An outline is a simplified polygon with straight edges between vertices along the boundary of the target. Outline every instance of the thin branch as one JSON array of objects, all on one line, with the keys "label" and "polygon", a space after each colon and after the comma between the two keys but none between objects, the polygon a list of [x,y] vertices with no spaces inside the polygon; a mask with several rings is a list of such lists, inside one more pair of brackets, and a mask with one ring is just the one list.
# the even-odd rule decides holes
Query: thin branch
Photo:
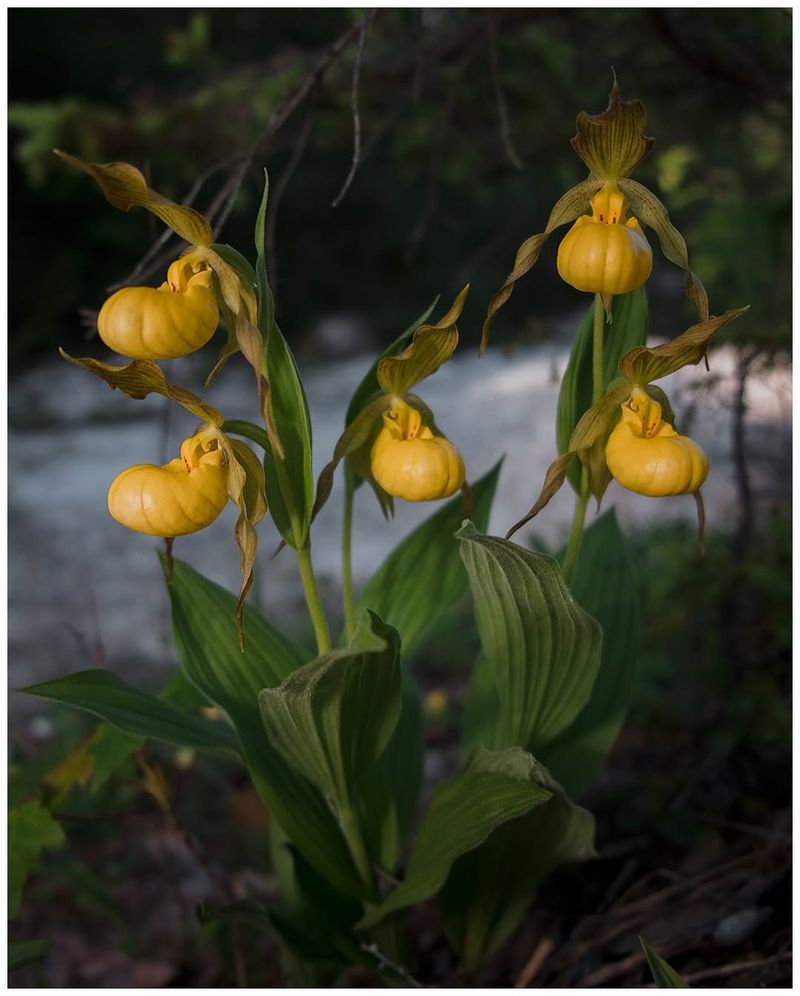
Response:
[{"label": "thin branch", "polygon": [[417,988],[424,988],[422,984],[411,975],[405,967],[395,962],[382,952],[376,944],[361,943],[361,950],[375,958],[382,968],[388,969],[393,972],[407,983],[410,987]]},{"label": "thin branch", "polygon": [[492,82],[500,127],[501,139],[508,158],[516,169],[522,171],[525,167],[513,144],[510,132],[510,126],[506,99],[500,82],[498,64],[496,23],[494,14],[489,14],[487,20],[487,32]]},{"label": "thin branch", "polygon": [[550,957],[555,947],[555,943],[551,937],[542,937],[530,958],[520,973],[514,984],[514,988],[528,988],[545,963]]},{"label": "thin branch", "polygon": [[[216,163],[196,180],[183,202],[189,207],[207,180],[221,170],[237,164],[241,164],[224,186],[226,201],[217,208],[221,213],[221,219],[217,224],[218,230],[224,223],[235,201],[247,170],[259,148],[273,137],[302,103],[354,37],[361,32],[363,20],[351,26],[336,39],[322,54],[313,68],[300,84],[270,117],[265,127],[250,147],[245,151]],[[109,293],[128,285],[134,280],[147,278],[160,269],[172,258],[174,250],[161,252],[174,235],[169,229],[161,233],[127,277],[106,289]],[[210,214],[216,200],[205,213]]]},{"label": "thin branch", "polygon": [[353,121],[353,155],[350,169],[342,187],[330,206],[337,208],[349,189],[360,163],[361,151],[361,124],[358,99],[361,66],[368,26],[375,15],[375,10],[371,10],[361,21],[358,43],[353,68],[351,92],[351,102]]}]

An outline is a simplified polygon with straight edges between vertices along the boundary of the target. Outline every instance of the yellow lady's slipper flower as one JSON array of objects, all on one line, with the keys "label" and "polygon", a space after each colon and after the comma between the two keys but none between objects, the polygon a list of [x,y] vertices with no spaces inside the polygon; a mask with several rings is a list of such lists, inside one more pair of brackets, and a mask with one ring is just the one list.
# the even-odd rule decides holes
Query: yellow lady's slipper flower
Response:
[{"label": "yellow lady's slipper flower", "polygon": [[465,469],[463,459],[457,450],[446,438],[434,435],[430,428],[422,425],[421,413],[397,397],[383,417],[383,426],[374,442],[371,452],[371,469],[376,482],[390,495],[410,501],[426,501],[448,497],[462,487],[465,479]]},{"label": "yellow lady's slipper flower", "polygon": [[615,182],[609,180],[591,200],[592,216],[584,215],[579,217],[560,244],[557,259],[558,272],[565,281],[577,289],[607,296],[624,294],[641,286],[649,277],[652,267],[652,250],[636,219],[627,217],[627,201]]},{"label": "yellow lady's slipper flower", "polygon": [[643,495],[655,497],[693,493],[702,485],[708,475],[708,458],[702,449],[690,439],[679,434],[674,427],[663,421],[661,405],[640,388],[634,388],[628,401],[621,405],[621,420],[610,434],[605,451],[608,470],[623,487]]},{"label": "yellow lady's slipper flower", "polygon": [[198,531],[213,523],[228,502],[227,475],[224,451],[220,448],[216,433],[205,430],[183,441],[181,448],[181,456],[160,467],[153,465],[136,465],[121,472],[111,484],[108,494],[108,509],[113,518],[130,529],[152,536],[173,537]]},{"label": "yellow lady's slipper flower", "polygon": [[204,268],[189,254],[170,264],[166,280],[159,288],[141,287],[126,287],[113,294],[104,304],[98,316],[98,331],[104,343],[121,354],[137,359],[170,359],[186,355],[199,349],[211,339],[219,321],[218,307],[212,286],[212,270]]}]

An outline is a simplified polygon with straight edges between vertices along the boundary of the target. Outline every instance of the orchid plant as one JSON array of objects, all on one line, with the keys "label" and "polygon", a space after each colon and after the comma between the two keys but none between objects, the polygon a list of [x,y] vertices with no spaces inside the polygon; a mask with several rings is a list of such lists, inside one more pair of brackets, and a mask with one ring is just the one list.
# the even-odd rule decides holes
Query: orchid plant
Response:
[{"label": "orchid plant", "polygon": [[[650,150],[642,103],[623,101],[615,81],[605,113],[578,116],[574,145],[590,176],[559,198],[543,232],[522,243],[511,272],[489,305],[480,348],[485,349],[492,321],[555,228],[572,223],[558,251],[558,271],[569,285],[594,296],[563,379],[556,420],[558,450],[531,510],[503,538],[485,533],[500,465],[470,485],[462,456],[414,389],[454,355],[467,286],[434,324],[431,307],[405,330],[367,370],[346,411],[343,431],[315,486],[311,473],[312,429],[300,372],[277,322],[265,256],[266,186],[256,222],[254,264],[232,246],[214,243],[205,217],[152,191],[139,171],[128,163],[93,164],[59,152],[65,163],[92,176],[112,206],[150,210],[188,244],[159,287],[124,287],[106,300],[97,319],[100,337],[125,363],[61,355],[136,400],[159,393],[195,415],[199,426],[166,466],[139,464],[122,470],[109,486],[108,511],[124,527],[166,540],[163,565],[180,668],[156,697],[100,669],[55,678],[24,691],[84,709],[107,723],[79,748],[89,768],[121,736],[131,752],[146,738],[235,758],[246,770],[271,817],[269,833],[280,902],[249,894],[231,907],[203,911],[207,918],[245,913],[278,936],[288,958],[304,964],[318,984],[334,984],[351,965],[366,965],[394,984],[415,983],[416,964],[404,914],[411,906],[434,899],[464,972],[474,971],[512,935],[545,877],[562,864],[592,858],[594,819],[576,800],[593,779],[619,732],[632,691],[638,633],[635,569],[613,511],[584,528],[589,496],[602,499],[611,480],[644,496],[699,494],[709,463],[698,444],[679,433],[668,398],[654,382],[703,358],[712,336],[745,309],[711,317],[704,287],[689,267],[686,246],[657,197],[629,175]],[[459,769],[435,787],[424,813],[418,813],[424,750],[421,698],[409,657],[438,617],[470,590],[482,650],[469,678]],[[259,523],[268,513],[295,558],[316,640],[316,656],[247,603],[255,566]],[[229,419],[192,392],[169,381],[158,362],[192,353],[210,341],[221,317],[227,336],[207,386],[236,351],[251,365],[261,424]],[[354,497],[366,482],[388,518],[396,501],[448,501],[399,544],[356,597],[350,569]],[[312,527],[342,462],[345,481],[343,537],[343,633],[336,639],[320,598],[312,560]],[[664,345],[648,348],[645,284],[653,265],[646,229],[653,229],[667,258],[681,266],[699,322]],[[237,595],[227,592],[173,555],[173,540],[209,526],[232,501],[243,582]],[[541,510],[566,479],[575,490],[575,518],[561,561],[511,541],[510,536]]]}]

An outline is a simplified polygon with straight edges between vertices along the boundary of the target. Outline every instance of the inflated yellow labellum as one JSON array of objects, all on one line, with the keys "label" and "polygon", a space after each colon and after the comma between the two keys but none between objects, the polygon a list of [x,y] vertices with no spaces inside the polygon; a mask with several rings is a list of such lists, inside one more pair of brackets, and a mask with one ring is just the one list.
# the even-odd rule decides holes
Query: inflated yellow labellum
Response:
[{"label": "inflated yellow labellum", "polygon": [[661,405],[640,388],[634,387],[629,399],[621,405],[621,419],[610,435],[605,447],[606,462],[610,473],[623,487],[636,493],[651,497],[659,497],[695,493],[705,480],[708,472],[708,460],[704,452],[693,440],[679,434],[674,427],[663,419]]},{"label": "inflated yellow labellum", "polygon": [[449,497],[463,486],[465,479],[464,462],[457,450],[445,437],[436,434],[425,423],[419,411],[398,397],[383,415],[383,425],[372,447],[371,454],[371,468],[376,481],[390,495],[409,501],[428,501]]},{"label": "inflated yellow labellum", "polygon": [[228,458],[220,444],[220,433],[213,426],[204,426],[193,436],[183,440],[180,456],[161,466],[141,464],[126,468],[111,483],[108,493],[108,510],[112,517],[127,528],[144,534],[168,539],[202,530],[216,520],[228,502]]},{"label": "inflated yellow labellum", "polygon": [[458,343],[457,322],[461,314],[469,289],[467,284],[457,296],[447,314],[436,324],[419,326],[414,333],[410,344],[398,354],[382,358],[377,366],[376,376],[381,388],[387,394],[401,395],[432,374],[451,357]]},{"label": "inflated yellow labellum", "polygon": [[201,348],[212,338],[219,322],[219,311],[212,284],[213,275],[194,251],[173,262],[169,268],[166,281],[159,287],[125,287],[117,291],[104,303],[97,320],[98,331],[103,342],[118,353],[138,359],[162,360],[184,356]]},{"label": "inflated yellow labellum", "polygon": [[731,321],[749,310],[749,306],[731,310],[718,317],[712,317],[705,321],[695,324],[674,339],[655,347],[636,347],[624,355],[620,361],[619,368],[623,376],[632,384],[642,386],[668,375],[685,366],[696,364],[705,357],[711,338]]},{"label": "inflated yellow labellum", "polygon": [[652,250],[636,218],[628,217],[628,205],[616,182],[608,181],[591,199],[591,216],[583,215],[578,218],[559,246],[557,264],[559,275],[569,284],[579,290],[601,295],[606,312],[610,316],[611,297],[630,292],[641,286],[649,277],[652,267]]},{"label": "inflated yellow labellum", "polygon": [[494,295],[488,307],[482,330],[480,349],[482,353],[488,343],[489,333],[495,314],[508,301],[516,282],[534,266],[538,259],[543,245],[547,238],[556,228],[574,221],[588,210],[591,198],[604,184],[600,178],[590,178],[572,187],[561,197],[552,210],[543,233],[528,238],[518,249],[513,268],[498,291]]},{"label": "inflated yellow labellum", "polygon": [[109,203],[125,212],[136,206],[143,207],[158,217],[181,238],[193,245],[208,247],[214,239],[210,224],[200,213],[189,207],[177,204],[148,187],[145,177],[137,168],[127,163],[115,162],[104,164],[90,163],[55,148],[54,153],[68,165],[89,175],[97,182]]},{"label": "inflated yellow labellum", "polygon": [[198,418],[215,426],[220,426],[224,420],[223,415],[213,407],[206,404],[190,391],[168,382],[161,368],[151,360],[136,360],[123,366],[105,363],[91,358],[75,358],[59,348],[60,355],[68,361],[92,373],[102,379],[113,389],[118,389],[131,398],[141,400],[154,392],[176,402]]},{"label": "inflated yellow labellum", "polygon": [[653,139],[645,135],[646,113],[643,103],[638,100],[622,101],[619,87],[615,79],[609,97],[609,104],[605,111],[594,116],[582,111],[577,115],[576,128],[577,132],[571,143],[576,152],[593,173],[604,179],[617,179],[627,176],[649,153],[654,143]]}]

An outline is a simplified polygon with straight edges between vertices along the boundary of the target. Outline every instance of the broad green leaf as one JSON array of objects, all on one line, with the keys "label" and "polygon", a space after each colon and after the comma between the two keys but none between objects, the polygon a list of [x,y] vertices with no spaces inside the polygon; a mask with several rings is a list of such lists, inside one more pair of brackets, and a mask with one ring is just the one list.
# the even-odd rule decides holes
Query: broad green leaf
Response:
[{"label": "broad green leaf", "polygon": [[273,423],[283,451],[283,458],[272,445],[265,454],[266,488],[267,497],[273,519],[285,542],[295,548],[302,548],[307,540],[314,500],[311,423],[306,397],[293,355],[276,322],[273,296],[268,282],[265,253],[265,227],[269,185],[265,172],[265,186],[255,228],[255,241],[257,253],[258,311],[259,326],[266,342],[266,377],[269,384],[269,405]]},{"label": "broad green leaf", "polygon": [[549,795],[549,800],[517,819],[511,820],[498,827],[483,845],[457,860],[440,895],[440,903],[449,936],[461,954],[467,971],[474,969],[509,937],[528,909],[539,885],[551,872],[564,863],[581,861],[594,856],[594,819],[589,812],[574,804],[542,765],[536,764],[536,777],[539,784]]},{"label": "broad green leaf", "polygon": [[418,689],[407,668],[403,668],[401,712],[397,725],[380,763],[392,792],[396,825],[401,838],[410,832],[416,816],[417,803],[422,782],[424,765],[424,745],[422,719],[422,706]]},{"label": "broad green leaf", "polygon": [[178,655],[187,677],[204,695],[227,713],[236,729],[245,759],[257,790],[274,817],[307,860],[342,891],[359,896],[361,887],[339,825],[319,790],[287,764],[265,735],[258,704],[259,693],[265,688],[274,687],[305,662],[307,655],[265,622],[253,609],[245,605],[244,620],[247,642],[243,653],[239,648],[234,617],[235,598],[182,563],[176,560],[168,588],[172,605],[173,629]]},{"label": "broad green leaf", "polygon": [[269,740],[287,762],[342,807],[349,808],[354,800],[357,785],[386,749],[399,717],[401,698],[399,642],[396,632],[371,613],[366,613],[348,649],[331,651],[295,671],[278,687],[264,689],[259,696],[262,716]]},{"label": "broad green leaf", "polygon": [[49,810],[38,801],[31,801],[12,809],[9,813],[8,830],[8,916],[13,919],[18,914],[24,883],[45,848],[59,846],[64,842],[64,833],[59,823],[54,819]]},{"label": "broad green leaf", "polygon": [[107,200],[117,208],[126,211],[135,206],[142,206],[158,217],[181,238],[193,245],[210,246],[213,236],[211,226],[203,216],[191,207],[177,204],[149,188],[142,173],[132,165],[121,162],[102,164],[89,163],[56,148],[55,153],[68,165],[89,175],[97,182]]},{"label": "broad green leaf", "polygon": [[[592,406],[593,384],[593,349],[594,303],[580,325],[573,344],[569,361],[561,381],[556,418],[556,437],[558,453],[564,453],[568,448],[570,438],[581,417]],[[622,356],[634,347],[646,344],[648,325],[647,299],[645,289],[641,287],[630,293],[612,298],[612,321],[604,326],[603,371],[603,390],[618,376],[618,365]],[[567,470],[567,478],[577,493],[580,485],[580,465],[573,461]]]},{"label": "broad green leaf", "polygon": [[[98,791],[110,777],[118,771],[136,749],[144,743],[144,738],[126,733],[116,727],[103,724],[97,728],[87,750],[92,762],[91,791]],[[177,669],[158,694],[158,699],[169,704],[182,712],[198,709],[209,704],[207,699],[189,682],[183,671]]]},{"label": "broad green leaf", "polygon": [[[452,537],[463,521],[465,512],[463,496],[459,494],[432,515],[397,546],[367,583],[357,602],[358,607],[371,609],[398,631],[405,656],[409,655],[433,623],[466,592],[468,585],[467,575],[458,555],[458,545]],[[500,468],[500,462],[472,486],[473,514],[478,529],[483,529],[487,526]]]},{"label": "broad green leaf", "polygon": [[377,363],[376,377],[381,388],[386,394],[401,396],[405,394],[421,381],[434,373],[445,362],[450,359],[457,345],[459,336],[457,326],[469,289],[467,284],[458,295],[446,315],[436,325],[420,325],[414,332],[411,342],[400,354],[385,356]]},{"label": "broad green leaf", "polygon": [[589,701],[573,722],[543,753],[543,760],[554,776],[572,796],[578,796],[592,782],[616,738],[630,704],[635,686],[640,628],[641,599],[635,560],[613,510],[598,518],[584,533],[580,554],[571,583],[571,590],[578,603],[601,623],[603,642],[600,667]]},{"label": "broad green leaf", "polygon": [[657,988],[689,988],[688,983],[662,958],[651,948],[640,935],[639,940],[655,983]]},{"label": "broad green leaf", "polygon": [[652,228],[658,236],[662,251],[667,259],[679,266],[685,272],[685,295],[692,303],[701,322],[705,322],[709,317],[708,297],[702,282],[689,268],[688,253],[684,238],[670,221],[665,206],[647,187],[629,178],[620,179],[618,186],[628,200],[632,214],[644,225]]},{"label": "broad green leaf", "polygon": [[596,116],[580,111],[576,122],[577,134],[571,141],[572,146],[591,172],[602,178],[619,179],[628,175],[649,153],[655,140],[644,135],[646,119],[645,107],[640,100],[623,101],[615,78],[607,109]]},{"label": "broad green leaf", "polygon": [[7,960],[9,971],[22,967],[40,959],[47,953],[50,947],[49,942],[42,940],[29,940],[27,941],[13,941],[8,944]]},{"label": "broad green leaf", "polygon": [[161,368],[151,360],[136,360],[121,366],[103,362],[90,358],[75,358],[59,348],[60,355],[69,362],[85,369],[102,379],[113,389],[120,389],[124,394],[139,401],[153,392],[176,402],[196,417],[216,427],[223,423],[224,418],[220,412],[203,402],[191,392],[168,382]]},{"label": "broad green leaf", "polygon": [[456,534],[461,542],[461,554],[468,572],[483,653],[490,664],[499,695],[501,720],[497,729],[503,746],[519,746],[537,753],[571,724],[588,700],[599,667],[602,635],[599,624],[575,602],[562,576],[560,566],[553,558],[525,549],[506,540],[483,535],[468,521]]},{"label": "broad green leaf", "polygon": [[94,669],[75,673],[19,690],[23,692],[63,703],[93,714],[129,734],[198,749],[237,754],[239,750],[235,736],[227,725],[184,713],[165,702],[127,684],[109,671]]},{"label": "broad green leaf", "polygon": [[462,728],[460,751],[462,757],[467,757],[478,743],[495,750],[502,742],[502,715],[498,691],[491,665],[484,653],[479,652],[470,672],[461,724]]},{"label": "broad green leaf", "polygon": [[482,843],[499,824],[512,819],[547,801],[552,794],[537,781],[538,764],[529,754],[517,748],[495,753],[478,747],[461,772],[438,787],[419,831],[410,855],[403,883],[359,922],[362,929],[373,926],[389,914],[432,896],[442,887],[455,860]]},{"label": "broad green leaf", "polygon": [[590,178],[574,186],[563,195],[552,209],[544,232],[526,239],[517,251],[514,266],[501,287],[495,294],[490,302],[482,329],[480,349],[482,353],[488,343],[491,325],[497,312],[511,296],[515,283],[533,267],[537,261],[544,243],[549,235],[557,228],[575,220],[589,209],[591,197],[602,185],[603,181],[598,178]]},{"label": "broad green leaf", "polygon": [[686,366],[699,363],[706,354],[711,338],[729,322],[747,311],[746,307],[725,312],[721,317],[714,317],[694,325],[673,340],[655,347],[642,346],[631,350],[623,356],[619,364],[620,372],[632,384],[643,386],[650,381],[662,378]]}]

